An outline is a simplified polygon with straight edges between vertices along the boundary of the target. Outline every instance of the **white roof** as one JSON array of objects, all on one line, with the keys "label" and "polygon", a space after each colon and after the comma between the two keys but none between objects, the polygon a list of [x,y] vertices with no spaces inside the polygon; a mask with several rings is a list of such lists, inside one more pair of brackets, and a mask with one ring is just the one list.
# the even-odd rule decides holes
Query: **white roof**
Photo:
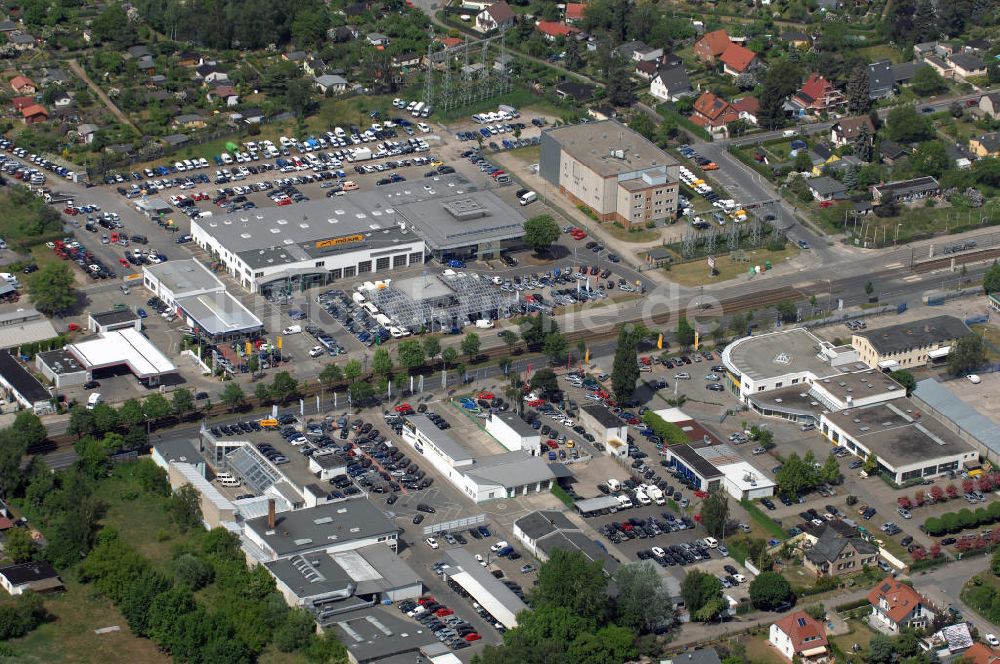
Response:
[{"label": "white roof", "polygon": [[676,408],[660,409],[653,412],[667,422],[674,423],[693,419],[685,413],[680,408]]},{"label": "white roof", "polygon": [[191,484],[199,493],[203,497],[209,501],[219,510],[230,510],[234,508],[233,504],[220,493],[217,488],[213,485],[200,473],[196,467],[189,463],[173,461],[172,464],[179,473],[183,476],[187,483]]},{"label": "white roof", "polygon": [[175,372],[177,367],[149,340],[133,327],[101,333],[95,338],[69,345],[68,349],[81,360],[88,369],[103,368],[125,363],[136,377],[143,378]]},{"label": "white roof", "polygon": [[929,351],[927,356],[932,359],[936,359],[947,356],[951,350],[951,346],[945,346]]},{"label": "white roof", "polygon": [[736,486],[742,491],[767,488],[776,486],[776,483],[768,478],[764,473],[746,461],[719,466],[718,469],[723,472],[727,480]]}]

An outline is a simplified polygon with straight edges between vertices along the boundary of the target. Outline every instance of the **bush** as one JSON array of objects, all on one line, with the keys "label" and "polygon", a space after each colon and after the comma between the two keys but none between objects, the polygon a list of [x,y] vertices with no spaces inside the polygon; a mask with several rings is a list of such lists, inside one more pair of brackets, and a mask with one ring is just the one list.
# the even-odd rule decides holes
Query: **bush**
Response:
[{"label": "bush", "polygon": [[643,416],[643,422],[653,431],[655,435],[661,438],[666,445],[684,444],[690,442],[683,430],[675,424],[666,421],[652,411],[647,411]]},{"label": "bush", "polygon": [[924,524],[925,529],[931,536],[939,536],[945,532],[945,527],[941,519],[936,517],[931,517],[926,520]]}]

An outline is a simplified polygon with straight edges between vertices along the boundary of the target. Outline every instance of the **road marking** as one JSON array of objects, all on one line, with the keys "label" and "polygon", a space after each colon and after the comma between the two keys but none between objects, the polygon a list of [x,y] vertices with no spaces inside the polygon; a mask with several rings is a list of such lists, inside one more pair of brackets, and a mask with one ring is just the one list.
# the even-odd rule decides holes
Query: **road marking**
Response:
[{"label": "road marking", "polygon": [[884,267],[883,269],[887,270],[891,270],[896,269],[903,267],[903,263],[899,262],[895,262],[897,263],[892,263],[885,266]]},{"label": "road marking", "polygon": [[912,275],[903,279],[904,282],[910,283],[923,280],[924,276],[922,275]]}]

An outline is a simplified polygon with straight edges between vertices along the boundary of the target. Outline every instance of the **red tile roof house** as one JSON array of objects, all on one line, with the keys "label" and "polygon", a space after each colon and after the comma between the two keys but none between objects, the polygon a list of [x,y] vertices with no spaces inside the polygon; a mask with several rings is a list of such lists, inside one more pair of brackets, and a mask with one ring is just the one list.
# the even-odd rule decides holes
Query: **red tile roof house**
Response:
[{"label": "red tile roof house", "polygon": [[582,3],[567,3],[566,5],[564,21],[568,24],[573,25],[583,20],[585,12],[586,5]]},{"label": "red tile roof house", "polygon": [[830,82],[822,76],[814,72],[797,92],[791,98],[791,103],[805,111],[817,113],[827,112],[846,104],[846,96]]},{"label": "red tile roof house", "polygon": [[727,101],[710,92],[705,92],[695,101],[691,118],[692,122],[704,127],[723,127],[729,123],[739,119],[739,115]]},{"label": "red tile roof house", "polygon": [[536,23],[536,29],[543,34],[548,41],[553,41],[559,37],[567,37],[574,33],[579,32],[579,29],[562,23],[549,21],[540,21]]},{"label": "red tile roof house", "polygon": [[732,43],[726,30],[722,29],[707,33],[699,40],[695,44],[693,48],[696,56],[705,63],[714,63],[717,58],[721,56]]},{"label": "red tile roof house", "polygon": [[796,657],[807,659],[826,655],[828,643],[823,625],[803,611],[797,611],[770,625],[769,642],[783,655],[786,660],[791,661]]},{"label": "red tile roof house", "polygon": [[724,66],[724,72],[734,77],[751,70],[759,63],[756,53],[738,44],[731,44],[722,54],[720,58]]},{"label": "red tile roof house", "polygon": [[929,605],[927,600],[911,587],[896,580],[889,576],[870,592],[867,598],[873,609],[869,619],[869,624],[876,629],[892,634],[898,634],[903,627],[918,629],[926,627],[934,620],[936,613]]},{"label": "red tile roof house", "polygon": [[17,111],[21,111],[23,109],[36,103],[34,96],[19,96],[12,99],[12,104]]},{"label": "red tile roof house", "polygon": [[757,98],[750,96],[734,100],[731,105],[733,109],[739,113],[739,118],[744,120],[754,125],[757,125],[757,115],[760,109],[760,103]]},{"label": "red tile roof house", "polygon": [[22,109],[21,108],[22,117],[26,124],[35,124],[48,120],[49,115],[47,110],[42,106],[38,104],[33,104]]},{"label": "red tile roof house", "polygon": [[11,78],[10,85],[13,91],[22,95],[34,95],[37,91],[37,85],[30,79],[22,75],[18,75]]}]

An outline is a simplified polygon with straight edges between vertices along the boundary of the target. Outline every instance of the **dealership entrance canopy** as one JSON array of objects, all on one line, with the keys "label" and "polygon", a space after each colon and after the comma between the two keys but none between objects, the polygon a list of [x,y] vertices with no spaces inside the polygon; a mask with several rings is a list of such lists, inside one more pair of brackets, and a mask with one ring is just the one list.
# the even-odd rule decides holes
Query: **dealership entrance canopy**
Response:
[{"label": "dealership entrance canopy", "polygon": [[158,384],[165,375],[176,373],[177,369],[174,364],[141,333],[133,328],[127,328],[103,333],[91,339],[68,345],[67,349],[80,360],[81,364],[89,371],[94,371],[124,365],[142,382],[152,385]]}]

